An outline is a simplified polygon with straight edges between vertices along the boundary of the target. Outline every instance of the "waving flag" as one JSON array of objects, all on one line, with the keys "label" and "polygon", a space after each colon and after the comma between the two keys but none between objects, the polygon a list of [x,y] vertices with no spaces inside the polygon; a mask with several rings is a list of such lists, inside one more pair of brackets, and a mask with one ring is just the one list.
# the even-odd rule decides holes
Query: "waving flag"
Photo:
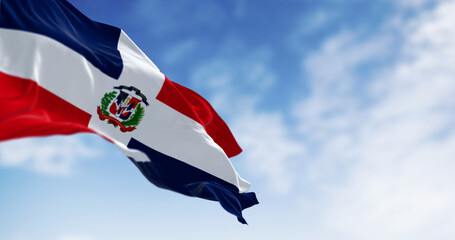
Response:
[{"label": "waving flag", "polygon": [[130,158],[148,180],[159,187],[192,196],[218,201],[225,210],[237,216],[240,222],[246,223],[241,211],[258,203],[254,193],[248,192],[249,184],[239,176],[228,158],[239,154],[241,150],[227,126],[206,100],[191,90],[167,79],[147,56],[118,28],[92,21],[64,0],[0,0],[0,141],[23,137],[92,132],[100,135],[113,143]]}]

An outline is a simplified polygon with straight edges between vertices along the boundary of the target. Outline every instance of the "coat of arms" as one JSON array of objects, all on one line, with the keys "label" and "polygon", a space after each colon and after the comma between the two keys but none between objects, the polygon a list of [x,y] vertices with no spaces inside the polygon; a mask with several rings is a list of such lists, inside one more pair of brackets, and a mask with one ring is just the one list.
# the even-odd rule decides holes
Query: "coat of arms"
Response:
[{"label": "coat of arms", "polygon": [[148,107],[147,99],[140,91],[140,90],[134,87],[120,86],[114,87],[114,91],[106,93],[101,100],[101,106],[98,105],[97,112],[101,121],[107,120],[107,124],[112,124],[115,128],[120,127],[121,132],[130,132],[136,129],[136,127],[140,124],[145,112],[145,107]]}]

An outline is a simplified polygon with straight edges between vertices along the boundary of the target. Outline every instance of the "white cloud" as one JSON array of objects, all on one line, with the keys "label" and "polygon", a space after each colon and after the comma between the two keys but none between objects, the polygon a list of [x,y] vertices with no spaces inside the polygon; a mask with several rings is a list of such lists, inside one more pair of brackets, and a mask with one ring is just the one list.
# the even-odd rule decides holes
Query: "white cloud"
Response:
[{"label": "white cloud", "polygon": [[59,238],[59,240],[95,240],[94,238],[83,236],[85,237],[77,236],[67,236]]},{"label": "white cloud", "polygon": [[[257,104],[261,101],[265,94],[277,84],[277,77],[270,67],[270,62],[272,58],[271,49],[266,47],[259,46],[254,48],[247,48],[238,38],[229,38],[222,46],[223,51],[217,56],[201,64],[193,70],[191,77],[191,83],[195,90],[209,93],[210,95],[206,96],[218,111],[228,116],[238,116],[242,111],[247,112],[254,110]],[[239,60],[238,55],[244,56]]]},{"label": "white cloud", "polygon": [[[193,4],[192,2],[186,1],[171,2],[152,0],[141,0],[137,1],[131,1],[131,7],[129,13],[130,14],[135,16],[127,19],[131,21],[137,26],[144,26],[143,30],[150,34],[154,38],[168,35],[174,32],[196,31],[201,29],[204,31],[216,30],[220,26],[227,20],[227,14],[226,10],[216,2],[210,1],[205,2],[203,5]],[[161,10],[165,8],[165,12]]]},{"label": "white cloud", "polygon": [[423,6],[427,4],[436,3],[441,2],[441,0],[395,0],[394,2],[400,6],[403,7],[409,7],[418,8]]},{"label": "white cloud", "polygon": [[[455,29],[452,25],[455,21],[455,2],[443,1],[434,9],[419,13],[414,19],[406,20],[406,24],[379,31],[378,35],[365,40],[352,33],[344,32],[330,39],[317,51],[305,60],[304,68],[310,78],[311,95],[295,106],[295,114],[300,122],[300,132],[305,135],[305,144],[310,151],[306,152],[306,159],[310,159],[302,173],[304,186],[312,191],[312,196],[305,195],[303,209],[308,213],[320,216],[314,224],[319,239],[425,239],[450,239],[455,237],[453,227],[455,223],[455,191],[451,183],[455,181],[455,114],[455,67]],[[368,76],[369,80],[363,79],[365,62],[372,61],[391,48],[398,57],[395,63]],[[390,40],[398,30],[402,35],[403,47]]]},{"label": "white cloud", "polygon": [[90,145],[84,142],[84,137],[80,135],[76,136],[66,137],[61,136],[45,138],[30,138],[17,140],[7,141],[0,144],[0,166],[9,167],[19,167],[32,170],[41,173],[53,175],[66,175],[70,173],[73,167],[75,162],[81,159],[89,159],[94,158],[100,155],[100,150],[93,145]]},{"label": "white cloud", "polygon": [[[226,92],[233,96],[239,93],[250,96],[255,96],[260,95],[274,86],[277,82],[277,76],[270,68],[270,62],[272,59],[272,49],[262,46],[258,46],[254,48],[249,48],[240,40],[232,36],[219,48],[223,49],[219,55],[195,68],[191,77],[192,84],[201,89],[208,90],[211,92]],[[238,55],[243,55],[240,60]]]},{"label": "white cloud", "polygon": [[[279,194],[288,193],[294,185],[296,176],[292,173],[292,167],[302,154],[303,148],[292,138],[289,130],[286,126],[285,117],[278,111],[271,112],[259,110],[258,105],[263,101],[266,94],[277,82],[277,78],[270,66],[271,53],[270,49],[263,47],[258,47],[251,49],[245,48],[242,43],[235,40],[228,40],[223,48],[230,50],[196,68],[191,79],[195,89],[204,90],[214,94],[208,98],[216,110],[225,118],[244,151],[241,161],[245,161],[251,175],[255,175],[265,180],[265,187],[271,192]],[[241,60],[236,56],[240,52],[245,56]],[[232,48],[238,51],[235,56],[231,55]]]},{"label": "white cloud", "polygon": [[295,49],[301,50],[305,44],[302,44],[308,41],[308,37],[318,32],[323,31],[325,27],[326,27],[333,21],[337,18],[338,11],[328,10],[327,8],[323,10],[319,10],[303,14],[297,22],[296,27],[293,31],[289,36],[289,42],[291,46]]},{"label": "white cloud", "polygon": [[196,41],[194,39],[190,39],[190,40],[181,41],[168,50],[164,56],[164,62],[168,64],[173,64],[181,62],[186,59],[187,59],[188,55],[194,50],[197,45]]},{"label": "white cloud", "polygon": [[266,181],[265,185],[273,192],[282,194],[287,193],[293,188],[297,178],[296,173],[293,168],[297,163],[304,150],[303,147],[290,137],[287,127],[281,114],[275,113],[267,113],[256,111],[251,108],[249,112],[238,116],[233,120],[232,129],[235,129],[237,139],[241,144],[244,149],[243,160],[247,162],[252,174],[264,176]]}]

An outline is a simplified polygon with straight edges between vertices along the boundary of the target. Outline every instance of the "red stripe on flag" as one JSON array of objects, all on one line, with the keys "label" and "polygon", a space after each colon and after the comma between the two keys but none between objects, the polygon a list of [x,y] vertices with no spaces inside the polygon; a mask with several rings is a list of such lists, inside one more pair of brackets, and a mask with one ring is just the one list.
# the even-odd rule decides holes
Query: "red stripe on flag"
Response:
[{"label": "red stripe on flag", "polygon": [[88,126],[91,115],[85,112],[47,90],[39,86],[36,82],[29,80],[13,76],[0,72],[0,140],[6,140],[24,137],[41,136],[47,136],[55,134],[71,134],[81,132],[94,132]]},{"label": "red stripe on flag", "polygon": [[230,130],[226,124],[213,108],[210,103],[198,94],[191,90],[174,82],[171,81],[166,77],[165,81],[161,90],[156,98],[158,100],[186,116],[200,123],[205,129],[208,134],[224,151],[229,158],[237,155],[243,151],[238,144]]}]

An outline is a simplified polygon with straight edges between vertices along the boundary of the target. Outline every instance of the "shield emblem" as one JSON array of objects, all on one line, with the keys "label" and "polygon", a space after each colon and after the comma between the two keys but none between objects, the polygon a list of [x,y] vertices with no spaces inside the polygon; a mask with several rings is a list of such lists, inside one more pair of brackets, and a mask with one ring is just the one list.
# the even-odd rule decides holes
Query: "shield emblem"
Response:
[{"label": "shield emblem", "polygon": [[129,132],[135,130],[144,116],[146,106],[148,106],[147,99],[140,91],[140,90],[134,87],[119,86],[113,88],[116,90],[105,94],[101,101],[101,106],[98,106],[98,114],[101,121],[108,120],[107,123],[113,125],[116,129],[119,125],[122,132]]},{"label": "shield emblem", "polygon": [[122,91],[120,91],[116,98],[111,104],[109,108],[110,113],[120,120],[127,120],[129,119],[136,108],[142,101]]}]

